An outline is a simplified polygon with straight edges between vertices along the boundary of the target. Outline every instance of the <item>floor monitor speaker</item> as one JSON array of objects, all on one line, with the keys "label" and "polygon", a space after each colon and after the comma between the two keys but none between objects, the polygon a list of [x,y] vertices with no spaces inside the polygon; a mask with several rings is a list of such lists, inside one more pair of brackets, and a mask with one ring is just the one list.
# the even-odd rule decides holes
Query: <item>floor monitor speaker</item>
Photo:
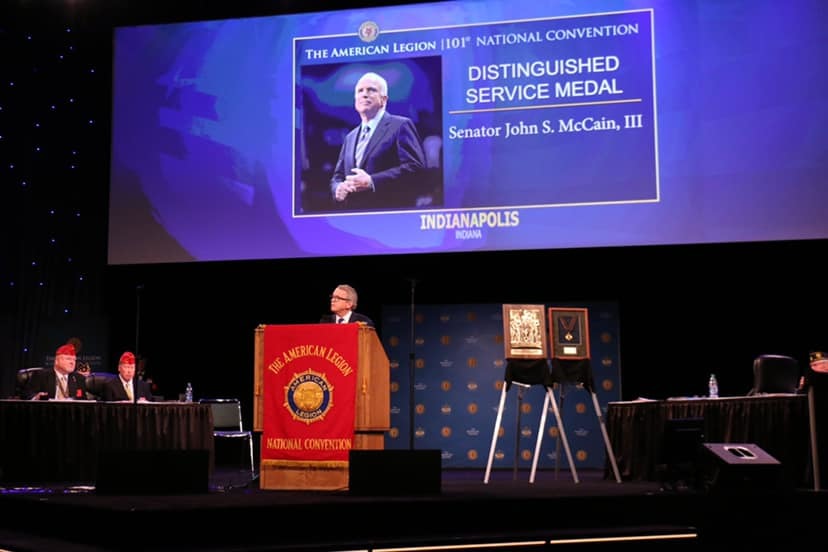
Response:
[{"label": "floor monitor speaker", "polygon": [[103,451],[99,454],[95,491],[100,494],[139,494],[143,495],[158,494],[186,494],[207,492],[209,484],[209,450],[119,450],[115,451]]},{"label": "floor monitor speaker", "polygon": [[351,450],[349,456],[349,493],[359,495],[410,495],[439,494],[441,489],[441,452],[438,448],[424,450]]},{"label": "floor monitor speaker", "polygon": [[704,448],[707,452],[708,491],[775,491],[787,487],[781,463],[768,453],[761,449],[758,445],[750,443],[705,443]]}]

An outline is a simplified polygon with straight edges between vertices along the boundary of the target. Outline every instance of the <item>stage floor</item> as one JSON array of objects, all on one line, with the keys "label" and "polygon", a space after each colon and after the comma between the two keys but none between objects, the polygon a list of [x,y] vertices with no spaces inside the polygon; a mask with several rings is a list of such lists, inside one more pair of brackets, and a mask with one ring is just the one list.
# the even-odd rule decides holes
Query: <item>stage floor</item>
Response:
[{"label": "stage floor", "polygon": [[699,490],[682,487],[664,489],[656,482],[616,482],[597,472],[579,472],[580,482],[574,483],[569,472],[540,471],[531,485],[528,472],[495,471],[488,484],[483,484],[483,471],[442,471],[440,492],[411,495],[356,495],[347,491],[276,491],[259,489],[257,480],[247,472],[224,468],[215,470],[206,493],[158,495],[102,495],[92,486],[67,484],[42,487],[0,486],[0,503],[4,512],[0,526],[0,548],[13,551],[57,550],[74,552],[112,550],[278,550],[315,551],[435,549],[491,550],[496,549],[539,550],[554,545],[583,550],[634,541],[638,549],[699,549],[716,544],[763,545],[781,549],[808,542],[819,530],[806,522],[811,512],[825,511],[828,495],[824,491],[751,487]]}]

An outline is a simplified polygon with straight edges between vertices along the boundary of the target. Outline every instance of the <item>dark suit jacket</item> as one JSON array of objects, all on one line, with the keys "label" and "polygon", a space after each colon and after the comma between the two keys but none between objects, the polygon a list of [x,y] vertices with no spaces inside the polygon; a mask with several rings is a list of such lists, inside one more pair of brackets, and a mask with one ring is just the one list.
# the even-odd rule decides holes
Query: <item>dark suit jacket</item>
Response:
[{"label": "dark suit jacket", "polygon": [[[101,398],[105,401],[127,401],[129,399],[119,376],[107,381],[103,388]],[[142,399],[149,401],[153,400],[150,383],[133,377],[133,392],[135,400]]]},{"label": "dark suit jacket", "polygon": [[[350,210],[415,207],[418,185],[417,179],[423,177],[426,165],[425,158],[418,132],[413,122],[405,117],[393,115],[387,112],[382,117],[370,138],[365,150],[360,167],[373,177],[374,191],[352,193],[343,203],[335,202],[342,207]],[[331,182],[331,193],[334,194],[338,184],[344,181],[356,165],[355,158],[356,143],[361,128],[361,124],[347,134],[341,149]]]},{"label": "dark suit jacket", "polygon": [[[47,392],[49,399],[54,399],[57,382],[55,370],[52,368],[45,368],[42,370],[34,373],[30,379],[26,394],[27,398],[31,398],[36,394],[40,392]],[[67,389],[69,396],[72,400],[86,400],[85,378],[77,373],[72,371],[67,377]]]},{"label": "dark suit jacket", "polygon": [[[354,323],[361,322],[365,323],[368,327],[375,327],[374,322],[369,317],[359,313],[352,311],[349,323]],[[333,314],[329,315],[325,315],[321,318],[320,323],[336,323],[337,316]]]}]

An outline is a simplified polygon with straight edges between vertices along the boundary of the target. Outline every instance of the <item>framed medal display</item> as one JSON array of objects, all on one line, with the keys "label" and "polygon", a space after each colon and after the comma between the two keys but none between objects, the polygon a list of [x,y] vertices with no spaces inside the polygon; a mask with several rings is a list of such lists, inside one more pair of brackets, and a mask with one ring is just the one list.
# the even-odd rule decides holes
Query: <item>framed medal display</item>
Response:
[{"label": "framed medal display", "polygon": [[547,342],[546,322],[543,305],[503,304],[503,313],[505,359],[539,359],[546,358]]},{"label": "framed medal display", "polygon": [[550,307],[548,311],[549,337],[552,358],[565,359],[585,359],[590,358],[589,326],[588,317],[588,308]]}]

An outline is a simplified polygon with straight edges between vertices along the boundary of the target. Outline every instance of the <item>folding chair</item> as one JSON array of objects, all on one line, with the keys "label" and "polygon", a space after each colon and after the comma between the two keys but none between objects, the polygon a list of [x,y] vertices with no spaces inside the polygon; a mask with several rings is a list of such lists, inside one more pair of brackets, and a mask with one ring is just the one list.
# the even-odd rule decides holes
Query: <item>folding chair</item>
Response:
[{"label": "folding chair", "polygon": [[213,434],[215,439],[247,440],[249,448],[249,462],[251,475],[255,476],[255,470],[253,448],[253,435],[251,431],[243,429],[242,416],[240,402],[238,399],[202,399],[198,402],[209,404],[211,408],[213,416]]}]

